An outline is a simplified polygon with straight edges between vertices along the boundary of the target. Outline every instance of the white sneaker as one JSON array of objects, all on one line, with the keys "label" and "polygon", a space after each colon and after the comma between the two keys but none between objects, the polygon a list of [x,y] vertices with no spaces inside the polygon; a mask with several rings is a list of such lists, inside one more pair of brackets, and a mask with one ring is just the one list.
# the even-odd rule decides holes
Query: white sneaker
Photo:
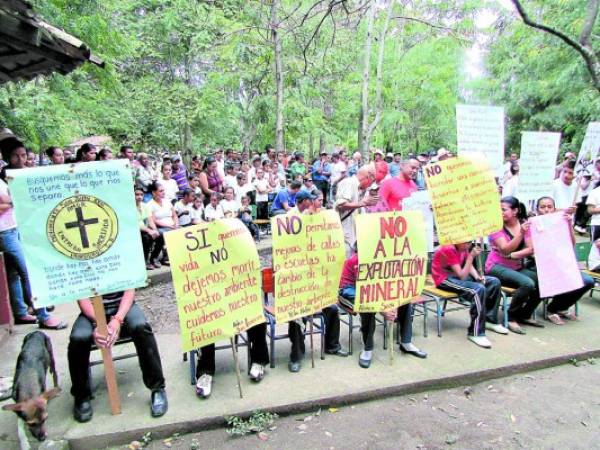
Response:
[{"label": "white sneaker", "polygon": [[250,373],[249,371],[249,376],[252,381],[259,382],[263,379],[264,375],[264,366],[260,364],[254,363],[251,366]]},{"label": "white sneaker", "polygon": [[581,226],[575,225],[574,228],[575,231],[580,234],[586,234],[587,232],[587,230]]},{"label": "white sneaker", "polygon": [[204,374],[198,378],[196,385],[196,394],[201,397],[207,398],[211,394],[212,384],[212,375]]},{"label": "white sneaker", "polygon": [[470,336],[469,334],[468,338],[469,340],[479,346],[484,348],[488,348],[488,349],[492,347],[491,342],[484,336]]},{"label": "white sneaker", "polygon": [[503,325],[486,322],[485,327],[486,330],[489,330],[499,334],[507,335],[509,332],[509,330],[503,326]]}]

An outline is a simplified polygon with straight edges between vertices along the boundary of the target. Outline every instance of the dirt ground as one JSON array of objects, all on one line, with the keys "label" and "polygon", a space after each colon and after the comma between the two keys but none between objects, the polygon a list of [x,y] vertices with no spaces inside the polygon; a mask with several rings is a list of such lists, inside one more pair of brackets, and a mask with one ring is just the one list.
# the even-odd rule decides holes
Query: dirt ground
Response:
[{"label": "dirt ground", "polygon": [[150,441],[146,448],[154,450],[171,448],[180,450],[231,449],[299,450],[374,449],[478,449],[600,449],[600,400],[598,385],[600,374],[600,363],[592,360],[531,373],[490,381],[472,386],[392,398],[349,406],[319,410],[309,414],[277,418],[270,428],[259,434],[251,434],[241,437],[230,437],[223,428],[156,441]]}]

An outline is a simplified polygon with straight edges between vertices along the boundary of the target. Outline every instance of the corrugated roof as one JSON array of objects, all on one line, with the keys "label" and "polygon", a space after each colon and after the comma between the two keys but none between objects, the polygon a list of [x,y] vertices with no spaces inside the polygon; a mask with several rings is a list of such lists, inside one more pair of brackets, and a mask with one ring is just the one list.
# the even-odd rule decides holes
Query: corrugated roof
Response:
[{"label": "corrugated roof", "polygon": [[88,46],[78,39],[44,21],[35,14],[30,3],[22,0],[0,0],[0,83],[22,79],[27,80],[42,74],[48,74],[55,71],[63,74],[67,74],[85,62],[90,62],[103,68],[104,63],[92,54]]}]

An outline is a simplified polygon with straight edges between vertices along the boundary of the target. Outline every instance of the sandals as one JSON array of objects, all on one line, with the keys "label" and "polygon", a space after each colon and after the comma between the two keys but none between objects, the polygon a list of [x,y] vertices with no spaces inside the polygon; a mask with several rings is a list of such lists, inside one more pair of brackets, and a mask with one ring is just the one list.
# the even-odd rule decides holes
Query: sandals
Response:
[{"label": "sandals", "polygon": [[572,321],[577,321],[580,319],[573,313],[568,312],[570,311],[560,311],[557,313],[562,319],[566,319]]},{"label": "sandals", "polygon": [[527,333],[515,322],[508,322],[508,326],[507,328],[512,332],[516,334],[524,335]]},{"label": "sandals", "polygon": [[64,321],[60,320],[56,325],[48,325],[44,322],[39,324],[39,328],[43,329],[52,330],[59,330],[64,329],[68,327],[68,323]]},{"label": "sandals", "polygon": [[532,319],[527,319],[519,321],[520,324],[522,324],[534,327],[540,328],[544,328],[545,326],[541,323],[536,320]]},{"label": "sandals", "polygon": [[14,321],[15,325],[21,325],[36,324],[38,319],[34,316],[27,314],[26,315],[19,317],[15,318]]},{"label": "sandals", "polygon": [[556,325],[564,325],[565,323],[558,314],[549,314],[547,318],[547,320],[551,322]]}]

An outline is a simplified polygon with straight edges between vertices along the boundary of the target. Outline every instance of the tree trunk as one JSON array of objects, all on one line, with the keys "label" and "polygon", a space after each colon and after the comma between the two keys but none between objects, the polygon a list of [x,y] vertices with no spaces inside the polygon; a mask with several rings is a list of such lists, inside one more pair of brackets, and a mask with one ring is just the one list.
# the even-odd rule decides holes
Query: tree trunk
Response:
[{"label": "tree trunk", "polygon": [[368,106],[369,88],[370,66],[371,46],[375,9],[375,5],[371,4],[369,7],[367,14],[367,30],[364,48],[363,63],[363,71],[361,97],[361,101],[359,113],[358,144],[358,150],[361,154],[363,158],[367,158],[368,150],[367,136],[368,130]]},{"label": "tree trunk", "polygon": [[284,99],[283,84],[282,61],[282,50],[280,37],[278,31],[279,24],[278,21],[278,12],[279,0],[272,0],[270,15],[270,20],[271,34],[274,48],[275,70],[276,96],[276,127],[275,131],[276,137],[275,148],[277,152],[285,151],[284,138],[284,117],[283,113]]},{"label": "tree trunk", "polygon": [[394,0],[388,0],[385,20],[380,34],[376,74],[376,98],[375,102],[376,108],[376,114],[372,122],[368,125],[366,138],[365,139],[367,147],[368,145],[373,133],[381,120],[383,107],[382,103],[383,67],[385,52],[385,44],[387,31],[392,14]]}]

